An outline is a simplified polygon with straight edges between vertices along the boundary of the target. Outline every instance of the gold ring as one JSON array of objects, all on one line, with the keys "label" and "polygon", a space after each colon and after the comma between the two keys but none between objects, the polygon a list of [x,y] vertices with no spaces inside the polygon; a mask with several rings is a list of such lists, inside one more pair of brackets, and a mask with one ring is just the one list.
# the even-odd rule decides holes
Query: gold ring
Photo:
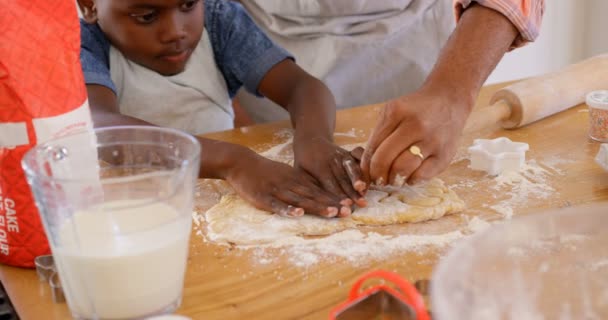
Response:
[{"label": "gold ring", "polygon": [[410,146],[409,150],[412,154],[421,158],[422,159],[424,159],[424,157],[422,153],[420,148],[418,146],[414,145]]}]

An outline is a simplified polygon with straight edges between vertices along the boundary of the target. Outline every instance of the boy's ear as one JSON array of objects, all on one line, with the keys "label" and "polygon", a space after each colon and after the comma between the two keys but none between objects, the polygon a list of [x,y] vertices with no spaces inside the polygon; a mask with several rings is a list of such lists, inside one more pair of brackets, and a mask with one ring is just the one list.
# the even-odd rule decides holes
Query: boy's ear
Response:
[{"label": "boy's ear", "polygon": [[92,24],[97,22],[97,12],[96,5],[94,0],[77,0],[78,5],[82,15],[84,21]]}]

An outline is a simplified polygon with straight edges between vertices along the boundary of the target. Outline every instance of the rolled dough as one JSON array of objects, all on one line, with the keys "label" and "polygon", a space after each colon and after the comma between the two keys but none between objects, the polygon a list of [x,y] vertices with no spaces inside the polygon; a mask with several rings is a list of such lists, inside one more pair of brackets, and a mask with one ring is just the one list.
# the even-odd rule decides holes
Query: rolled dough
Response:
[{"label": "rolled dough", "polygon": [[433,179],[427,182],[413,186],[394,187],[390,186],[382,187],[372,186],[367,195],[368,207],[355,209],[351,217],[330,219],[309,215],[297,218],[288,218],[257,209],[236,195],[232,194],[223,196],[220,202],[208,210],[205,215],[207,223],[207,234],[209,239],[216,242],[240,244],[259,244],[272,242],[280,239],[298,236],[315,236],[326,235],[363,225],[384,225],[409,222],[419,222],[439,218],[447,214],[462,211],[465,206],[463,201],[439,179]]}]

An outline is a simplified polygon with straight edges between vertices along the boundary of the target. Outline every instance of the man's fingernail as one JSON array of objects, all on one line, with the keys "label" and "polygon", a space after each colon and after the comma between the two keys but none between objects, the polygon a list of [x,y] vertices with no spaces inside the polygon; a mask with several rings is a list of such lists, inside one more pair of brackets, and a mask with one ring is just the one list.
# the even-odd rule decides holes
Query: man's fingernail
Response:
[{"label": "man's fingernail", "polygon": [[406,177],[403,176],[399,174],[396,174],[392,185],[396,187],[402,187],[405,185],[406,181]]},{"label": "man's fingernail", "polygon": [[351,199],[347,198],[342,200],[341,199],[340,204],[343,206],[350,206],[354,203],[353,202]]},{"label": "man's fingernail", "polygon": [[340,217],[345,217],[350,216],[352,212],[350,208],[346,206],[344,206],[340,208]]},{"label": "man's fingernail", "polygon": [[338,209],[335,207],[328,207],[327,210],[327,214],[326,216],[330,218],[336,217],[338,214]]},{"label": "man's fingernail", "polygon": [[376,185],[381,186],[385,185],[384,184],[384,180],[383,177],[381,177],[376,180]]}]

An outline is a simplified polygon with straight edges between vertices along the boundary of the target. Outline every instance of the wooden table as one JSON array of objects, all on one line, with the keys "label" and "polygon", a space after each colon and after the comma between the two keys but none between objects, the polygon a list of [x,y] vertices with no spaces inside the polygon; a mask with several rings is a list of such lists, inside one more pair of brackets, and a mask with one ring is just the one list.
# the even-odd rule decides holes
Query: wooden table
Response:
[{"label": "wooden table", "polygon": [[[350,286],[357,277],[367,270],[380,268],[395,271],[411,281],[429,278],[436,263],[446,249],[432,249],[422,252],[405,252],[380,261],[371,261],[355,267],[347,263],[323,262],[304,269],[282,262],[274,264],[256,264],[251,252],[211,244],[203,241],[202,237],[193,232],[183,302],[177,313],[197,319],[326,319],[330,309],[345,299]],[[547,171],[546,182],[553,190],[548,197],[531,198],[514,206],[515,214],[525,214],[547,209],[608,200],[608,174],[592,161],[600,145],[587,138],[588,116],[584,106],[579,106],[524,128],[507,132],[495,125],[482,132],[465,133],[456,159],[441,177],[464,199],[468,207],[466,214],[450,216],[426,225],[460,223],[468,216],[481,216],[487,220],[500,219],[500,215],[489,207],[504,200],[504,193],[492,187],[492,179],[467,168],[466,149],[474,138],[489,138],[504,136],[531,144],[528,158],[536,161]],[[34,271],[4,266],[0,266],[0,278],[21,319],[70,319],[66,304],[52,304],[49,287],[39,282]],[[356,137],[336,136],[339,143],[363,142],[374,124],[381,106],[366,106],[338,112],[337,132],[356,132]],[[286,121],[234,130],[210,135],[210,137],[255,147],[268,145],[277,139],[277,131],[288,127]],[[484,87],[477,102],[477,107],[487,106],[489,96],[503,84]],[[408,226],[393,227],[398,233],[407,230]]]}]

